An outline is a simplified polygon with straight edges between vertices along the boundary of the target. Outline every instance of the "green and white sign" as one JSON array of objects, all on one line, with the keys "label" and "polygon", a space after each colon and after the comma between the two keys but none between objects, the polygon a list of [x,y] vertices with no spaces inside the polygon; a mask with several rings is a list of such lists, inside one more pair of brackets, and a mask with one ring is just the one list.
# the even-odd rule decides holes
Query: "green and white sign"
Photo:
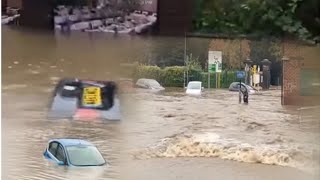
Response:
[{"label": "green and white sign", "polygon": [[222,51],[209,51],[208,60],[208,62],[209,72],[221,72],[222,70]]},{"label": "green and white sign", "polygon": [[216,64],[209,64],[209,67],[208,72],[211,73],[215,73],[216,71]]}]

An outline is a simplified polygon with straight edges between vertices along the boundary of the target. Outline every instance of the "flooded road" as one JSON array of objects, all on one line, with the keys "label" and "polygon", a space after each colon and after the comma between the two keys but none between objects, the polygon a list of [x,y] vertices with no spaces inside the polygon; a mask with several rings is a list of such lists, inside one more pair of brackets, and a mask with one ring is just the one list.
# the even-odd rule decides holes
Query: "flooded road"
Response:
[{"label": "flooded road", "polygon": [[[183,92],[168,92],[161,95],[147,95],[142,93],[136,96],[139,107],[139,118],[133,122],[128,122],[127,129],[130,129],[132,134],[125,135],[134,150],[129,153],[134,160],[131,165],[127,166],[130,176],[126,179],[146,179],[150,178],[155,179],[203,179],[319,179],[319,157],[320,138],[319,109],[297,111],[297,107],[280,107],[280,91],[265,92],[261,95],[251,95],[249,105],[238,104],[238,93],[229,92],[224,90],[207,91],[202,98],[185,96]],[[136,130],[132,133],[133,126]]]},{"label": "flooded road", "polygon": [[[164,46],[169,42],[179,47],[182,41],[175,38],[165,38],[161,40],[136,37],[110,37],[99,35],[89,36],[85,33],[69,36],[56,37],[45,32],[33,32],[7,29],[2,29],[2,36],[2,114],[2,177],[7,180],[20,179],[30,180],[61,179],[131,179],[238,179],[319,179],[319,157],[320,138],[319,109],[297,111],[297,107],[281,107],[279,90],[250,96],[249,105],[238,104],[238,94],[222,90],[208,91],[201,98],[185,96],[181,89],[168,89],[165,93],[155,94],[143,92],[121,95],[123,118],[122,122],[86,122],[63,120],[51,121],[46,118],[49,97],[56,81],[62,77],[73,77],[109,80],[124,76],[128,72],[119,64],[141,60],[148,61],[150,57],[149,51],[152,46]],[[96,168],[72,168],[60,167],[45,160],[42,154],[50,138],[61,138],[59,137],[82,138],[87,139],[95,144],[109,163],[107,166]],[[171,49],[166,52],[160,49],[159,54],[171,54]],[[95,36],[100,36],[104,39],[97,40]]]}]

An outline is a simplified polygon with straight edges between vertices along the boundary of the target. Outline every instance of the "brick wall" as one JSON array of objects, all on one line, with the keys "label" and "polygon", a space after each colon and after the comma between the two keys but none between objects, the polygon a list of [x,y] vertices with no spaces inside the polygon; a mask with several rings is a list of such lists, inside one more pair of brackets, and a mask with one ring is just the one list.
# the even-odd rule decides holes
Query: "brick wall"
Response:
[{"label": "brick wall", "polygon": [[22,0],[7,0],[7,6],[9,7],[18,8],[22,8]]},{"label": "brick wall", "polygon": [[224,63],[228,63],[228,65],[232,68],[238,68],[241,63],[238,59],[244,60],[250,57],[250,41],[246,39],[231,39],[219,38],[215,38],[210,42],[209,47],[209,51],[222,51],[223,56],[224,60]]},{"label": "brick wall", "polygon": [[300,95],[300,74],[301,64],[301,60],[295,59],[296,60],[290,59],[283,61],[283,95],[283,105],[295,105],[300,102],[296,99],[299,99]]},{"label": "brick wall", "polygon": [[320,96],[301,96],[300,88],[301,76],[300,72],[302,68],[304,68],[316,71],[320,71],[320,63],[318,59],[320,56],[320,47],[307,45],[300,42],[289,40],[285,40],[283,43],[283,55],[289,59],[284,61],[283,62],[283,80],[282,105],[298,105],[302,106],[309,105],[316,105],[320,104]]},{"label": "brick wall", "polygon": [[[281,44],[281,55],[289,59],[283,62],[283,76],[282,97],[282,101],[281,101],[283,105],[309,105],[320,104],[320,96],[301,96],[300,88],[300,72],[302,68],[310,69],[316,71],[320,71],[320,46],[316,46],[304,44],[298,41],[289,39],[284,39]],[[226,60],[233,61],[228,63],[232,64],[236,64],[235,68],[238,68],[239,61],[240,57],[243,60],[250,57],[250,51],[251,53],[250,44],[251,40],[245,39],[232,39],[214,38],[211,42],[209,46],[209,50],[213,50],[222,51],[224,56],[227,56]]]}]

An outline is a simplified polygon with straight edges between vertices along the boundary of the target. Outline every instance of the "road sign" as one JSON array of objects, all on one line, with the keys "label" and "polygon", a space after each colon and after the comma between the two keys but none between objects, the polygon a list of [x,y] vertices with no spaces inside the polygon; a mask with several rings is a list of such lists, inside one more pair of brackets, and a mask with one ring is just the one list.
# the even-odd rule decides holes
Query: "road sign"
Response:
[{"label": "road sign", "polygon": [[236,75],[238,79],[242,79],[245,78],[245,71],[238,71],[237,70]]},{"label": "road sign", "polygon": [[[214,72],[221,72],[222,70],[222,51],[209,51],[208,58],[209,63],[208,61],[209,66],[209,68],[211,64],[215,64],[216,66],[215,65],[215,70]],[[213,72],[212,71],[209,70],[209,72]]]},{"label": "road sign", "polygon": [[209,73],[215,73],[216,71],[216,64],[209,64],[209,70],[208,68]]}]

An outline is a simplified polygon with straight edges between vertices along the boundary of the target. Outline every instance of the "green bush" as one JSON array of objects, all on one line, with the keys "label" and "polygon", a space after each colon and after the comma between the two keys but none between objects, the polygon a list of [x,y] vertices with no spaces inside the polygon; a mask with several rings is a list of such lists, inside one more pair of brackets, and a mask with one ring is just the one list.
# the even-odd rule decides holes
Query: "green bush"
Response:
[{"label": "green bush", "polygon": [[164,69],[163,78],[163,85],[167,87],[183,87],[184,78],[184,74],[185,68],[184,66],[170,66],[172,67],[167,67]]},{"label": "green bush", "polygon": [[[163,69],[157,66],[145,66],[141,65],[136,67],[133,77],[136,80],[140,78],[145,78],[154,79],[158,81],[162,85],[166,87],[183,87],[184,79],[184,73],[187,69],[183,66],[175,66],[167,67]],[[203,87],[208,88],[208,73],[203,71],[199,69],[190,68],[188,71],[188,79],[186,76],[185,82],[190,81],[202,81]],[[220,88],[228,88],[231,83],[237,81],[236,75],[236,71],[223,71],[220,75]],[[210,88],[216,88],[216,74],[210,73]],[[187,71],[186,74],[187,77]]]},{"label": "green bush", "polygon": [[136,67],[133,73],[133,77],[136,82],[139,78],[144,78],[155,79],[161,83],[163,80],[163,71],[160,67],[156,66],[143,66],[141,65]]},{"label": "green bush", "polygon": [[[229,88],[230,84],[233,82],[239,81],[240,80],[236,78],[236,71],[222,71],[220,74],[220,88]],[[210,74],[210,88],[215,88],[216,86],[216,74]],[[206,72],[204,73],[202,73],[202,80],[203,86],[207,88],[208,86],[208,73]]]}]

